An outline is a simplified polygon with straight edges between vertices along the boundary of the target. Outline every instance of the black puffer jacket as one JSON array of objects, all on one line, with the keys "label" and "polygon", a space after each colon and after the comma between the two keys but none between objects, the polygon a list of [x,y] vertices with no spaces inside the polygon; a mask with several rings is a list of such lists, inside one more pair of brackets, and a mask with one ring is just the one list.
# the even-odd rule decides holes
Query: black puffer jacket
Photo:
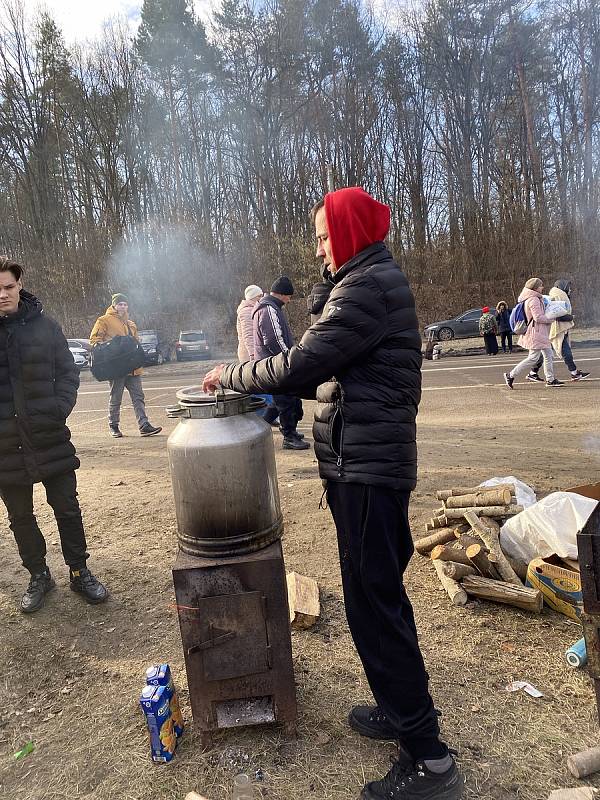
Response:
[{"label": "black puffer jacket", "polygon": [[293,394],[318,400],[313,431],[321,477],[329,480],[377,485],[405,491],[415,488],[417,467],[416,418],[421,391],[421,343],[413,296],[406,278],[383,243],[377,242],[359,253],[342,267],[333,277],[334,286],[320,320],[306,332],[298,346],[283,354],[252,363],[227,365],[221,380],[223,386],[240,391]]},{"label": "black puffer jacket", "polygon": [[77,468],[79,464],[65,421],[75,405],[79,383],[79,372],[75,365],[66,340],[58,323],[43,313],[41,303],[31,294],[22,290],[18,311],[13,315],[0,318],[0,485],[31,484]]}]

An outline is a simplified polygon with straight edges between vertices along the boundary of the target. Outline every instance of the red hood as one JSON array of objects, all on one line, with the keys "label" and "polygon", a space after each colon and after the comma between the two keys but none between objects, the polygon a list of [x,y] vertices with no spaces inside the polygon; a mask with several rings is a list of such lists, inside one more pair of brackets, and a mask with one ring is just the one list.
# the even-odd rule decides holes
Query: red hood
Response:
[{"label": "red hood", "polygon": [[349,187],[325,194],[325,212],[333,258],[338,269],[357,254],[374,243],[385,240],[390,226],[390,211],[389,207],[377,201],[360,187]]}]

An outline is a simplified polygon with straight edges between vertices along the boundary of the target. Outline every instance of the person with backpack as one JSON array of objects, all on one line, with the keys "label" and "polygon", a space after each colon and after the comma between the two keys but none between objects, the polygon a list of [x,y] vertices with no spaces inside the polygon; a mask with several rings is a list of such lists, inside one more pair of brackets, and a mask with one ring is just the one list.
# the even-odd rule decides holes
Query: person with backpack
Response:
[{"label": "person with backpack", "polygon": [[[124,377],[110,380],[109,413],[109,431],[111,436],[115,438],[122,438],[122,433],[119,426],[121,405],[124,389],[127,388],[131,399],[138,424],[140,435],[145,437],[155,435],[162,431],[162,427],[155,427],[149,422],[145,408],[145,400],[141,378],[142,371],[140,367]],[[128,316],[128,299],[123,293],[114,293],[111,299],[111,305],[107,308],[106,312],[97,319],[90,334],[90,344],[92,348],[117,336],[131,336],[138,340],[137,326]]]},{"label": "person with backpack", "polygon": [[521,333],[518,344],[529,351],[528,356],[513,368],[510,372],[504,373],[504,380],[509,389],[513,389],[514,380],[520,375],[532,369],[537,363],[540,356],[543,358],[546,386],[552,388],[562,386],[562,382],[556,379],[554,373],[552,348],[549,336],[550,328],[553,320],[545,316],[544,312],[543,291],[543,281],[535,276],[526,282],[511,315],[511,327],[515,333]]},{"label": "person with backpack", "polygon": [[503,353],[512,353],[513,346],[512,339],[513,334],[510,325],[510,314],[511,310],[505,301],[500,301],[496,307],[496,320],[501,340],[501,345]]},{"label": "person with backpack", "polygon": [[494,315],[490,313],[490,309],[487,305],[482,308],[482,315],[479,321],[479,331],[484,340],[487,355],[495,355],[498,353],[497,332],[497,323]]},{"label": "person with backpack", "polygon": [[[549,295],[551,300],[565,303],[569,313],[552,321],[550,332],[550,340],[557,355],[563,359],[571,375],[571,381],[577,381],[587,378],[590,373],[579,370],[574,361],[569,338],[569,332],[574,326],[573,317],[571,313],[571,307],[570,294],[573,286],[570,281],[563,279],[558,279],[550,290]],[[527,376],[527,380],[534,382],[543,382],[538,373],[543,363],[541,357]]]}]

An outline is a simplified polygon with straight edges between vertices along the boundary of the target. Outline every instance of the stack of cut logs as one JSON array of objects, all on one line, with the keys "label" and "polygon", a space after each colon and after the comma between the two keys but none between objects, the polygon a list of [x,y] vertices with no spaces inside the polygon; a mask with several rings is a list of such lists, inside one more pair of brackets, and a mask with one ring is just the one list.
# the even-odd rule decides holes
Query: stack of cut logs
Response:
[{"label": "stack of cut logs", "polygon": [[469,595],[515,606],[519,608],[540,613],[544,599],[540,591],[525,587],[526,565],[514,562],[503,553],[499,539],[500,525],[509,517],[521,512],[523,508],[517,504],[514,497],[515,487],[511,484],[502,484],[491,487],[454,488],[437,492],[436,497],[444,503],[426,525],[426,535],[415,543],[416,550],[423,556],[430,556],[439,578],[454,605],[461,606],[466,604]]}]

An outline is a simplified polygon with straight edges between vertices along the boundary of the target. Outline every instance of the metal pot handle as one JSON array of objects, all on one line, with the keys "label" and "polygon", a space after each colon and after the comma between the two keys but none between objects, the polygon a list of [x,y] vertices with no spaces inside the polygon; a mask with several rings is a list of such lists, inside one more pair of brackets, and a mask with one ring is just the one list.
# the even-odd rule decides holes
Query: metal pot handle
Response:
[{"label": "metal pot handle", "polygon": [[178,405],[174,406],[170,406],[165,409],[168,417],[174,418],[181,417],[191,417],[189,409]]}]

